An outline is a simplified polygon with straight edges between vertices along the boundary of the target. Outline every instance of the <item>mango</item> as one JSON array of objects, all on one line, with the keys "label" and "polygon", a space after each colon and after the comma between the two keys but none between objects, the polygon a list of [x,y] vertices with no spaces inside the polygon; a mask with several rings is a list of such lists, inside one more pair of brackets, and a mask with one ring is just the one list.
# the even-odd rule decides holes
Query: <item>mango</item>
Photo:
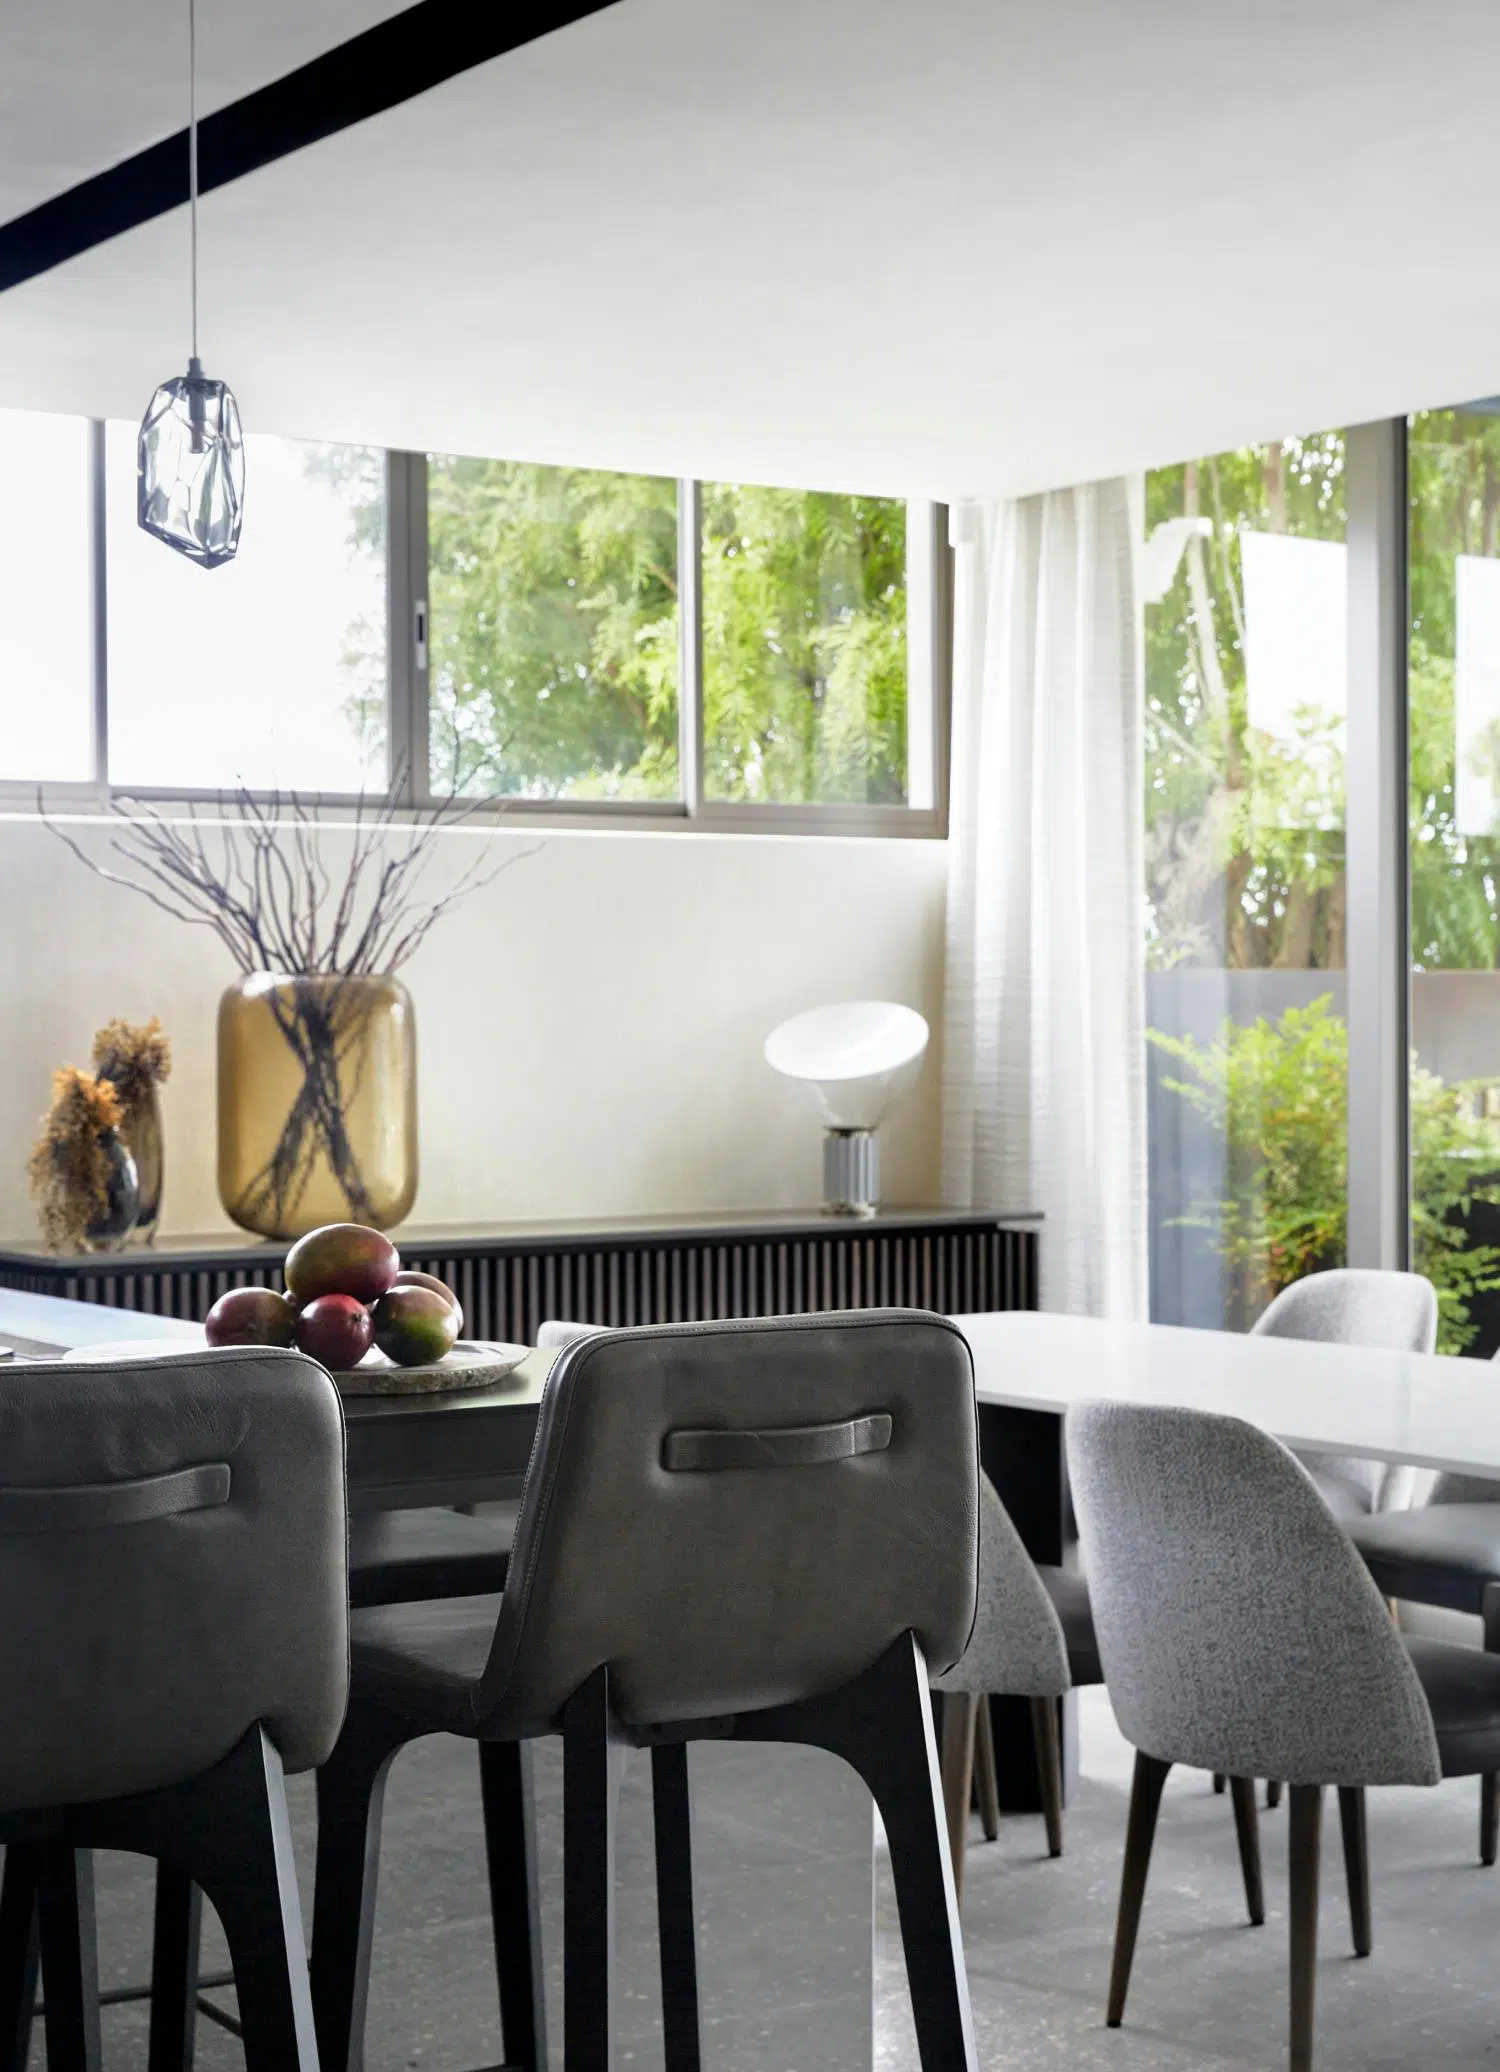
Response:
[{"label": "mango", "polygon": [[296,1318],[296,1342],[298,1349],[332,1372],[345,1372],[357,1366],[370,1347],[372,1331],[370,1312],[354,1297],[343,1292],[319,1295],[307,1302]]},{"label": "mango", "polygon": [[459,1313],[447,1296],[427,1287],[408,1285],[394,1288],[379,1298],[371,1313],[374,1340],[379,1350],[399,1366],[415,1366],[438,1363],[451,1349],[458,1335]]},{"label": "mango", "polygon": [[396,1288],[407,1286],[424,1287],[440,1295],[452,1306],[457,1316],[457,1332],[462,1333],[464,1319],[462,1306],[453,1290],[438,1277],[414,1269],[402,1269],[397,1275],[391,1287]]},{"label": "mango", "polygon": [[401,1267],[398,1249],[381,1233],[363,1225],[344,1223],[324,1226],[300,1238],[289,1251],[282,1272],[288,1294],[301,1304],[325,1295],[343,1294],[368,1305],[389,1290]]},{"label": "mango", "polygon": [[263,1287],[243,1287],[228,1291],[215,1302],[204,1321],[206,1342],[212,1347],[247,1345],[291,1347],[297,1320],[295,1307],[276,1291]]}]

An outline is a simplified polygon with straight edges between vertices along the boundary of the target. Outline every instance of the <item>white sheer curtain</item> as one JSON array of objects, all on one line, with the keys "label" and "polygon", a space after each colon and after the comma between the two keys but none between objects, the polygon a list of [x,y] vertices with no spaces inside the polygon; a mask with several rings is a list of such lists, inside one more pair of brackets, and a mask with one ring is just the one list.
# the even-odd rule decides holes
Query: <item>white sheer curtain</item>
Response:
[{"label": "white sheer curtain", "polygon": [[1137,487],[1117,479],[985,509],[956,506],[953,715],[943,1085],[943,1195],[952,1205],[1040,1209],[1043,1307],[1127,1319],[1146,1316],[1147,1284],[1141,758],[1141,648],[1135,544],[1140,534]]}]

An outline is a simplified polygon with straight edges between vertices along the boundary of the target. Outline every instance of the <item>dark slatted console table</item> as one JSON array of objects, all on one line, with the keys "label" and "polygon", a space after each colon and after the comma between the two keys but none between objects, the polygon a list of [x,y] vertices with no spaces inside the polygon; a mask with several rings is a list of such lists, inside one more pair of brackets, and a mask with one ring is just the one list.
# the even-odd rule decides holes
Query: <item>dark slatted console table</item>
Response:
[{"label": "dark slatted console table", "polygon": [[[563,1317],[606,1326],[758,1316],[875,1306],[914,1306],[947,1314],[1036,1309],[1038,1218],[954,1210],[893,1208],[866,1219],[844,1219],[812,1211],[713,1214],[394,1231],[404,1265],[437,1274],[455,1288],[465,1308],[467,1336],[530,1344],[545,1317]],[[118,1253],[62,1256],[14,1245],[0,1249],[0,1287],[197,1321],[231,1286],[278,1285],[287,1246],[232,1234],[172,1239]]]}]

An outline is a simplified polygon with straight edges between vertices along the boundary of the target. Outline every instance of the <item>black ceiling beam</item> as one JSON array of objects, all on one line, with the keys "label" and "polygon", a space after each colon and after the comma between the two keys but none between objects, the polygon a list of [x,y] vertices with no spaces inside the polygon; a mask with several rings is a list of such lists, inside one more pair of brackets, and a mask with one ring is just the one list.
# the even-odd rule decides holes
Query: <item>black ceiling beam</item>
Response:
[{"label": "black ceiling beam", "polygon": [[[199,186],[205,193],[392,108],[464,72],[622,1],[618,0],[422,0],[269,84],[205,117],[199,124]],[[0,293],[187,202],[189,195],[188,135],[186,128],[0,226]]]}]

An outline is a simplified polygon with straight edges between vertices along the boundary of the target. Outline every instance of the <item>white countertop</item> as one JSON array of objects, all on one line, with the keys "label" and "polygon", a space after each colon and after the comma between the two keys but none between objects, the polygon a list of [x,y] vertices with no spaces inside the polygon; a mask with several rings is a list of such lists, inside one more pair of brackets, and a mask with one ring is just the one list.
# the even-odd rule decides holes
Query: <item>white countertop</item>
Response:
[{"label": "white countertop", "polygon": [[973,1351],[980,1402],[1062,1412],[1074,1402],[1102,1399],[1172,1405],[1240,1416],[1297,1448],[1349,1454],[1500,1478],[1500,1365],[1448,1356],[1397,1354],[1302,1341],[1151,1324],[1119,1324],[1046,1314],[1018,1312],[955,1317]]}]

